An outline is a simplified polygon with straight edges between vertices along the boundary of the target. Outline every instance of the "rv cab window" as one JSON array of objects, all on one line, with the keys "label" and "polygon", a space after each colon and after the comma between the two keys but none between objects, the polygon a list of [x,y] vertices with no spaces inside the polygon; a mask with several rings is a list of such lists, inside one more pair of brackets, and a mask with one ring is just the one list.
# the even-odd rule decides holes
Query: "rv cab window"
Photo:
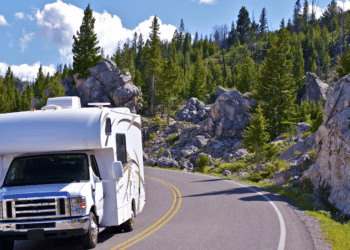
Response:
[{"label": "rv cab window", "polygon": [[127,156],[126,145],[126,141],[125,134],[116,134],[117,152],[117,160],[121,162],[123,164],[127,163]]},{"label": "rv cab window", "polygon": [[102,179],[100,175],[99,169],[97,163],[97,162],[94,155],[90,155],[90,158],[92,169],[94,173],[98,178],[99,176],[100,181]]}]

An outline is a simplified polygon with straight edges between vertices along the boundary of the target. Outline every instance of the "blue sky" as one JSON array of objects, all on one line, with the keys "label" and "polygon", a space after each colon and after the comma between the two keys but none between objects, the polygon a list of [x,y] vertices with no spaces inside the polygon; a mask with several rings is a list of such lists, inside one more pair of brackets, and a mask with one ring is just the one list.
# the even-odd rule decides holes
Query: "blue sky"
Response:
[{"label": "blue sky", "polygon": [[[134,32],[142,33],[144,38],[148,37],[152,16],[157,15],[161,22],[161,39],[171,39],[175,29],[179,28],[180,20],[184,19],[185,29],[193,35],[196,31],[203,36],[213,34],[213,26],[227,24],[230,29],[232,21],[236,21],[239,11],[242,6],[246,7],[251,17],[258,22],[262,8],[266,8],[270,31],[277,29],[282,19],[292,18],[294,5],[296,0],[168,0],[91,0],[87,1],[75,0],[26,0],[0,0],[0,74],[4,75],[9,65],[17,76],[32,81],[36,75],[40,64],[42,64],[45,72],[53,73],[58,63],[70,63],[72,59],[71,47],[73,41],[72,37],[80,27],[84,11],[89,2],[96,18],[95,29],[100,43],[107,55],[112,55],[119,41],[123,44],[127,38],[132,38]],[[320,16],[331,0],[316,0],[317,8],[317,14]],[[341,6],[345,5],[346,10],[350,8],[350,0],[337,1]],[[313,1],[309,0],[309,4]]]}]

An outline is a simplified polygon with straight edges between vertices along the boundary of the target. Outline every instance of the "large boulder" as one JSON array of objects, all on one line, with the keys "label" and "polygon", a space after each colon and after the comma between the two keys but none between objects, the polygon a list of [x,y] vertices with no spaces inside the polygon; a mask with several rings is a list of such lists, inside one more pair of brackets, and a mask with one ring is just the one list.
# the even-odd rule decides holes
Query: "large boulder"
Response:
[{"label": "large boulder", "polygon": [[329,85],[321,81],[316,75],[309,72],[307,72],[305,76],[305,91],[301,98],[303,101],[307,99],[308,99],[310,103],[313,99],[317,105],[319,100],[321,100],[325,101],[326,99],[327,92],[329,88]]},{"label": "large boulder", "polygon": [[178,118],[179,121],[184,121],[196,123],[196,124],[203,120],[207,118],[210,110],[210,105],[205,105],[204,102],[200,101],[196,98],[192,97],[194,98],[190,98],[184,108],[180,110],[175,113]]},{"label": "large boulder", "polygon": [[238,90],[231,90],[221,94],[216,100],[214,104],[211,107],[210,117],[214,120],[220,121],[216,124],[216,128],[215,132],[217,136],[227,137],[238,136],[242,136],[244,128],[249,122],[250,115],[249,111],[253,104],[254,106],[254,101],[241,94]]},{"label": "large boulder", "polygon": [[[117,107],[128,107],[132,113],[138,112],[139,108],[142,104],[141,95],[141,89],[133,84],[131,80],[131,76],[129,72],[123,73],[118,69],[113,61],[106,59],[90,70],[90,76],[85,79],[78,79],[79,74],[77,72],[73,77],[69,77],[61,80],[61,83],[66,90],[66,96],[79,96],[83,107],[92,102],[104,102],[111,103],[112,106]],[[74,78],[75,84],[73,87],[73,79]]]},{"label": "large boulder", "polygon": [[316,135],[316,140],[317,148],[315,162],[308,170],[303,173],[302,180],[309,177],[316,191],[321,186],[325,189],[329,189],[330,194],[328,200],[344,213],[350,215],[350,166],[349,167],[350,158],[350,75],[347,75],[334,84],[334,88],[327,97],[324,113],[323,123],[319,128]]}]

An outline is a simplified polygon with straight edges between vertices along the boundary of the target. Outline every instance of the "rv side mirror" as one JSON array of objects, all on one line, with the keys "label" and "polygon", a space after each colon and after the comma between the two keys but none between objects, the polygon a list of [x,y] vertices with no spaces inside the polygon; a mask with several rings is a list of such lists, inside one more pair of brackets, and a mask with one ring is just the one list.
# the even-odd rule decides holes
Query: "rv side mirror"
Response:
[{"label": "rv side mirror", "polygon": [[118,180],[119,178],[123,177],[123,169],[122,165],[120,161],[116,161],[118,162],[113,162],[113,166],[114,178]]},{"label": "rv side mirror", "polygon": [[111,135],[112,134],[111,131],[112,130],[111,119],[108,117],[106,120],[105,134],[107,135]]}]

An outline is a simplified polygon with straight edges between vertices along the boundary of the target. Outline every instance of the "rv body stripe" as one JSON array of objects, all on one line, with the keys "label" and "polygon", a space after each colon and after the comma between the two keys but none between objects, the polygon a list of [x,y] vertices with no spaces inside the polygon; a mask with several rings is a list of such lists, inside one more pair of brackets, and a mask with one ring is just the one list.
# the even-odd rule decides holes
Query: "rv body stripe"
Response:
[{"label": "rv body stripe", "polygon": [[125,118],[120,120],[119,120],[118,124],[122,122],[125,122],[132,123],[132,125],[136,127],[141,131],[141,124],[137,122],[134,121],[133,123],[132,120]]}]

